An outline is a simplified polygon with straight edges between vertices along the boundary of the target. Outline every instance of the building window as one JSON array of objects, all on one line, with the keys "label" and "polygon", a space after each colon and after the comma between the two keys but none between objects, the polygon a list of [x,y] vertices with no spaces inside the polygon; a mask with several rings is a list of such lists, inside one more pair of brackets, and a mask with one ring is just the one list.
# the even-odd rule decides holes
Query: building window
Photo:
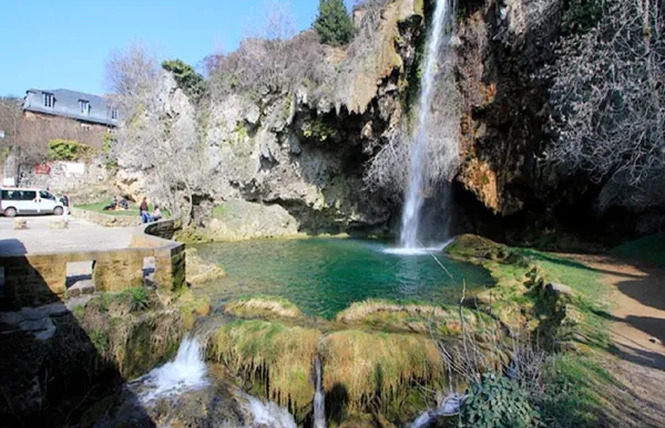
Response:
[{"label": "building window", "polygon": [[117,120],[118,118],[118,110],[116,109],[112,109],[111,112],[111,119],[113,120]]},{"label": "building window", "polygon": [[43,93],[43,103],[44,107],[51,108],[54,106],[54,98],[53,94],[49,93]]},{"label": "building window", "polygon": [[83,115],[88,116],[90,113],[90,106],[89,101],[85,100],[79,100],[80,112]]}]

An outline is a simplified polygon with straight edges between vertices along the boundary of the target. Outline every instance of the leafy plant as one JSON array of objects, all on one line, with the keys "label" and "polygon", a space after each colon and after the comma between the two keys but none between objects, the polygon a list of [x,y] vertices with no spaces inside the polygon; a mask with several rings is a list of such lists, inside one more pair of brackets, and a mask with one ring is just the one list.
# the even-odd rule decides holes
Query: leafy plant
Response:
[{"label": "leafy plant", "polygon": [[496,373],[487,373],[482,376],[481,381],[472,384],[469,391],[469,396],[462,407],[459,419],[459,428],[497,428],[502,427],[525,428],[538,427],[542,426],[540,413],[537,408],[533,407],[529,402],[528,392],[520,386],[518,382]]},{"label": "leafy plant", "polygon": [[54,139],[48,142],[49,149],[48,150],[49,158],[53,160],[66,161],[74,161],[89,157],[93,154],[94,150],[92,147],[74,140]]},{"label": "leafy plant", "polygon": [[355,29],[353,23],[343,0],[320,0],[319,7],[319,13],[314,23],[314,27],[318,33],[322,43],[336,46],[345,45],[351,41],[355,33]]},{"label": "leafy plant", "polygon": [[149,306],[149,298],[148,293],[145,287],[133,287],[133,288],[126,289],[124,293],[129,297],[132,311],[138,311],[147,309]]}]

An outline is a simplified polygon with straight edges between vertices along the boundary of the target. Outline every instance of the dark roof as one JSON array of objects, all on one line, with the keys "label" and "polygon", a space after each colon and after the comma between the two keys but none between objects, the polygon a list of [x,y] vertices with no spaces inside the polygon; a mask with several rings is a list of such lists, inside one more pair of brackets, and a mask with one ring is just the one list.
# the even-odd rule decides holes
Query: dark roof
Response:
[{"label": "dark roof", "polygon": [[[107,99],[99,96],[65,89],[46,90],[38,89],[28,89],[24,100],[23,109],[27,111],[35,112],[70,118],[82,121],[112,126],[117,126],[118,119],[112,119],[112,112],[113,108],[110,104]],[[44,106],[43,93],[52,94],[54,98],[54,103],[52,107]],[[81,100],[89,102],[90,109],[88,114],[82,113],[79,102]]]}]

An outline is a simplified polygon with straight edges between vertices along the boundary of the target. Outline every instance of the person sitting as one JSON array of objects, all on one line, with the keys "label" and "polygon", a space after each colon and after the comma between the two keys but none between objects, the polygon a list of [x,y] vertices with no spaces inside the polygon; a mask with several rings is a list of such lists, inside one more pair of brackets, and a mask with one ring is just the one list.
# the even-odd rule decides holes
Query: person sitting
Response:
[{"label": "person sitting", "polygon": [[156,204],[155,203],[152,217],[152,221],[157,221],[162,219],[162,214],[160,209],[158,205]]},{"label": "person sitting", "polygon": [[125,198],[121,198],[118,204],[119,209],[124,210],[128,210],[129,208],[129,206],[127,201]]},{"label": "person sitting", "polygon": [[103,211],[113,211],[117,208],[118,202],[116,197],[114,197],[110,204],[104,207],[103,206]]}]

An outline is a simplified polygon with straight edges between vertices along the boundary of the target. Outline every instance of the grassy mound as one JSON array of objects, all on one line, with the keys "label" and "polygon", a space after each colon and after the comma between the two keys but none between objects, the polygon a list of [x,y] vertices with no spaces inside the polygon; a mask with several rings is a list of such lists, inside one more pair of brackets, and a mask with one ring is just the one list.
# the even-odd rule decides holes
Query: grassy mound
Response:
[{"label": "grassy mound", "polygon": [[297,306],[285,299],[273,297],[254,297],[250,298],[236,300],[227,304],[224,308],[225,313],[242,318],[270,318],[304,319],[304,315]]},{"label": "grassy mound", "polygon": [[343,419],[342,415],[362,412],[383,414],[390,420],[401,424],[410,420],[425,407],[425,388],[440,390],[445,381],[445,365],[435,342],[425,336],[415,335],[380,333],[372,334],[354,330],[331,333],[322,341],[323,373],[323,385],[328,397],[333,399],[338,407],[340,401],[346,404],[335,412]]},{"label": "grassy mound", "polygon": [[[347,309],[337,314],[336,321],[346,324],[364,324],[380,330],[395,330],[425,334],[434,334],[446,336],[459,334],[463,330],[458,307],[447,307],[413,303],[403,304],[377,299],[370,299],[362,302],[355,302]],[[470,328],[477,328],[479,313],[463,308],[464,321]]]},{"label": "grassy mound", "polygon": [[321,334],[320,331],[298,327],[287,327],[281,324],[258,320],[239,320],[220,327],[212,337],[208,349],[209,358],[224,365],[252,385],[254,395],[264,397],[289,408],[296,418],[300,419],[310,411],[310,405],[315,391],[311,380],[312,362],[316,355]]},{"label": "grassy mound", "polygon": [[648,236],[632,241],[627,242],[611,250],[610,253],[622,258],[640,261],[654,264],[660,266],[665,266],[665,234],[657,234]]},{"label": "grassy mound", "polygon": [[129,289],[119,293],[106,293],[89,301],[85,306],[74,307],[73,311],[81,326],[87,333],[98,354],[108,363],[116,367],[125,378],[133,378],[145,373],[174,355],[185,329],[179,312],[162,304],[155,292],[141,288]]},{"label": "grassy mound", "polygon": [[206,316],[210,314],[211,309],[210,298],[203,296],[195,296],[189,289],[176,296],[172,304],[175,308],[179,310],[184,328],[188,330],[192,329],[198,316]]}]

